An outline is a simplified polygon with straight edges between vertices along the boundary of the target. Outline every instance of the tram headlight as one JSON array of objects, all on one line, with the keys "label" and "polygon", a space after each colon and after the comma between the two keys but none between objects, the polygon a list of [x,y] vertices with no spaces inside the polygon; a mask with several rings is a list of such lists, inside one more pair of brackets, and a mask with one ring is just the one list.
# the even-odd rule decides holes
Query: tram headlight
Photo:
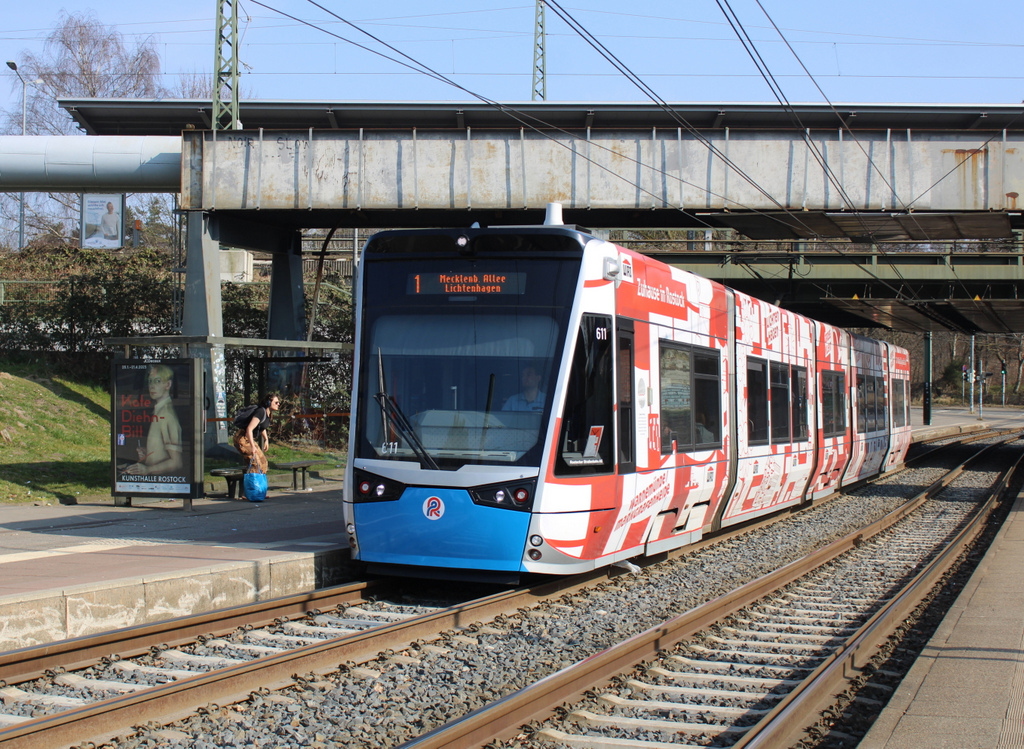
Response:
[{"label": "tram headlight", "polygon": [[536,483],[535,479],[510,483],[495,484],[471,488],[469,492],[474,504],[523,511],[532,511],[532,501]]},{"label": "tram headlight", "polygon": [[355,533],[355,527],[354,523],[348,523],[346,526],[346,532],[350,535],[354,535]]},{"label": "tram headlight", "polygon": [[543,538],[540,536],[535,534],[530,536],[529,543],[533,546],[538,547],[543,545]]},{"label": "tram headlight", "polygon": [[406,487],[400,482],[374,475],[359,469],[354,469],[354,481],[356,490],[353,494],[353,501],[358,502],[394,501],[400,498]]}]

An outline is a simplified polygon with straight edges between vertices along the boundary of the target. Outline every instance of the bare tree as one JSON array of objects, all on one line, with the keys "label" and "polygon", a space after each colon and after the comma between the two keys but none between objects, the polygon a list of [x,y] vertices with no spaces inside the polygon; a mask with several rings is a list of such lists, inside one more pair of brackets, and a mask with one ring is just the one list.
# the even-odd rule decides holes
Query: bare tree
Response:
[{"label": "bare tree", "polygon": [[1024,371],[1024,334],[1012,334],[1011,338],[1014,344],[1012,351],[1016,367],[1016,377],[1013,389],[1015,395],[1020,393],[1022,376],[1022,371]]},{"label": "bare tree", "polygon": [[193,71],[179,74],[172,84],[168,95],[175,98],[188,99],[212,99],[213,83],[212,76]]},{"label": "bare tree", "polygon": [[[22,51],[19,72],[30,84],[27,88],[28,134],[75,134],[77,129],[73,121],[56,103],[61,97],[102,98],[155,98],[165,94],[160,79],[161,71],[160,58],[151,39],[147,39],[132,46],[127,45],[121,34],[113,27],[106,26],[89,13],[62,13],[56,27],[47,37],[41,53]],[[21,110],[6,113],[6,132],[20,132]]]},{"label": "bare tree", "polygon": [[[79,133],[74,121],[57,103],[57,98],[155,98],[165,94],[160,78],[160,60],[151,39],[130,46],[115,28],[104,25],[91,14],[62,12],[57,25],[45,40],[42,52],[22,51],[17,71],[28,85],[24,86],[17,76],[11,75],[12,85],[18,94],[18,107],[3,113],[3,133],[20,134],[22,130],[21,93],[25,92],[26,134],[74,135]],[[27,241],[45,246],[65,243],[72,240],[78,212],[78,196],[69,194],[30,194],[26,196],[25,224]],[[12,236],[12,221],[18,210],[16,197],[8,194],[0,203],[0,219],[8,237]]]}]

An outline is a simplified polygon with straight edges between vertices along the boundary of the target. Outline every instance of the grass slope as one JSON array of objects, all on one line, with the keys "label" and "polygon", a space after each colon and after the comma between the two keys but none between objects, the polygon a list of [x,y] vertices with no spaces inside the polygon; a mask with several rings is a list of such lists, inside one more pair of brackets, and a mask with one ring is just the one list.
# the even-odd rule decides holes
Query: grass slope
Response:
[{"label": "grass slope", "polygon": [[[102,387],[61,377],[40,376],[37,368],[0,361],[0,503],[40,503],[113,502],[110,492],[112,478],[110,460],[110,394]],[[307,459],[324,459],[332,461],[328,469],[344,463],[341,454],[303,447],[272,444],[269,453],[272,474],[274,463]],[[207,460],[205,470],[233,464],[229,461]],[[214,485],[219,492],[224,490],[223,479],[217,479]],[[207,473],[208,488],[212,480]]]},{"label": "grass slope", "polygon": [[101,388],[58,378],[41,377],[15,365],[3,365],[0,369],[0,471],[0,502],[44,501],[74,503],[80,496],[106,492],[109,498],[110,474],[110,396]]}]

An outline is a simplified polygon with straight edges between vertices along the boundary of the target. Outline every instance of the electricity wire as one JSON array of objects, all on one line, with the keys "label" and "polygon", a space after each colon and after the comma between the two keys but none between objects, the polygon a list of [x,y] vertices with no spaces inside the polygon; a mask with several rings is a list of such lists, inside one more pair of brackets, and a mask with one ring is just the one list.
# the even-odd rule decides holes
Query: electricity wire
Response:
[{"label": "electricity wire", "polygon": [[[565,22],[578,33],[607,60],[660,107],[688,129],[708,148],[791,219],[795,225],[803,227],[808,234],[823,241],[825,245],[842,255],[843,251],[823,237],[789,209],[784,206],[727,157],[713,144],[688,123],[681,115],[655,93],[653,89],[635,74],[577,21],[554,0],[545,0],[546,4]],[[903,296],[902,289],[896,287],[863,265],[856,266],[883,286],[888,288],[899,298]],[[771,214],[762,214],[789,228],[793,228]],[[822,164],[823,168],[827,170],[827,165]],[[893,269],[899,276],[899,270]]]},{"label": "electricity wire", "polygon": [[[840,122],[842,129],[850,135],[871,167],[878,175],[889,190],[893,198],[901,204],[904,210],[917,226],[923,236],[929,241],[928,233],[912,211],[913,204],[958,170],[971,159],[970,155],[966,156],[919,195],[908,203],[904,201],[866,150],[813,75],[763,5],[760,0],[754,0],[798,63]],[[951,265],[950,268],[957,282],[968,298],[973,300],[965,283],[958,273],[955,267]],[[980,146],[982,150],[999,135],[997,131]],[[1010,125],[1022,116],[1023,111],[1011,119]],[[895,265],[890,263],[891,267],[898,272]]]},{"label": "electricity wire", "polygon": [[[253,3],[341,40],[359,48],[456,88],[507,115],[521,126],[534,132],[564,148],[571,149],[570,145],[563,143],[541,129],[542,127],[574,138],[572,133],[554,126],[538,117],[501,103],[475,92],[418,61],[349,21],[340,17],[313,0],[307,1],[404,58],[409,62],[399,60],[312,23],[294,16],[257,0],[251,0]],[[639,191],[660,202],[664,202],[662,197],[583,154],[577,154],[581,158],[618,179],[622,179]],[[638,165],[697,189],[701,187],[632,158],[624,157]],[[708,228],[716,228],[698,216],[690,214],[694,220]],[[595,147],[613,153],[611,149],[592,142]],[[708,193],[727,201],[725,197],[708,191]]]},{"label": "electricity wire", "polygon": [[[354,46],[384,58],[441,82],[446,83],[491,106],[509,115],[523,126],[537,132],[564,147],[570,147],[546,134],[527,120],[532,120],[544,126],[572,137],[572,134],[551,125],[538,118],[478,94],[437,72],[349,21],[339,16],[313,0],[307,0],[313,5],[359,32],[364,34],[409,61],[405,63],[359,43],[336,34],[315,24],[296,17],[257,0],[252,0],[255,4],[339,39]],[[572,28],[584,38],[623,74],[657,103],[671,113],[676,120],[750,184],[765,197],[790,215],[812,235],[820,238],[820,234],[809,227],[787,210],[772,196],[730,160],[714,145],[667,105],[653,90],[609,52],[591,35],[569,15],[553,0],[548,0],[549,7],[557,6],[556,13]],[[626,180],[640,191],[663,203],[663,198],[581,154],[581,157],[618,178]],[[901,291],[863,266],[859,266],[881,284],[887,286],[900,296]],[[638,161],[631,159],[640,165],[673,179],[679,179],[676,175],[669,175],[661,170],[645,165]],[[735,201],[730,201],[726,196],[715,196],[745,208]],[[697,217],[693,217],[709,228],[714,228],[708,223]],[[680,183],[702,188],[680,179]],[[777,217],[762,214],[777,221]]]}]

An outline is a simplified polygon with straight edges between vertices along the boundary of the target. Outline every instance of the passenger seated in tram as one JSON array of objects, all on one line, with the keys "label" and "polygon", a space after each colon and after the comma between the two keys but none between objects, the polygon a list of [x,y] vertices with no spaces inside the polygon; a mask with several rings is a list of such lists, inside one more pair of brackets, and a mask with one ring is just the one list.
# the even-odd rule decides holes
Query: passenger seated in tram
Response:
[{"label": "passenger seated in tram", "polygon": [[695,440],[696,444],[705,444],[717,441],[716,436],[708,426],[708,416],[702,411],[698,410],[695,415]]}]

